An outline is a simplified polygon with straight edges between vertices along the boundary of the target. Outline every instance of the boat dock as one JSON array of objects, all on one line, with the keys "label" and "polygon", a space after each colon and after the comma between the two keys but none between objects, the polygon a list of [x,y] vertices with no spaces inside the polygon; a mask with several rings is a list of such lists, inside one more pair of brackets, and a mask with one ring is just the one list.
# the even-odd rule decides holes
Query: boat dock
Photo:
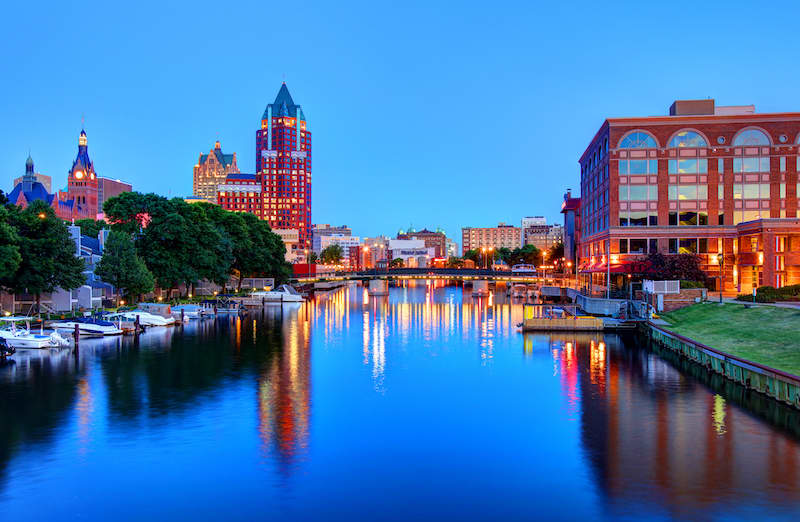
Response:
[{"label": "boat dock", "polygon": [[523,321],[520,325],[523,331],[586,331],[590,332],[607,331],[634,330],[640,321],[636,319],[622,319],[606,317],[598,317],[581,313],[580,308],[576,305],[526,304],[523,307]]}]

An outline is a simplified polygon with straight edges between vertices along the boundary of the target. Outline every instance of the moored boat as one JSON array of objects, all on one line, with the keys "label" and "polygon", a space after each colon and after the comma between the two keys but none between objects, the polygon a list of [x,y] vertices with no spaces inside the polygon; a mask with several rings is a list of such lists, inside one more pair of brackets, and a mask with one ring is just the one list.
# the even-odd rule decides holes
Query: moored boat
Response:
[{"label": "moored boat", "polygon": [[70,343],[56,332],[45,334],[41,329],[39,334],[32,333],[30,325],[33,318],[25,316],[12,316],[8,317],[0,317],[0,324],[3,324],[7,327],[0,329],[0,338],[3,338],[8,346],[15,349],[28,348],[38,349],[43,348],[49,348],[68,345]]},{"label": "moored boat", "polygon": [[110,321],[87,317],[82,318],[77,318],[51,323],[48,327],[58,330],[67,330],[73,332],[76,326],[78,327],[80,334],[85,335],[108,336],[106,335],[120,335],[124,332],[119,326]]}]

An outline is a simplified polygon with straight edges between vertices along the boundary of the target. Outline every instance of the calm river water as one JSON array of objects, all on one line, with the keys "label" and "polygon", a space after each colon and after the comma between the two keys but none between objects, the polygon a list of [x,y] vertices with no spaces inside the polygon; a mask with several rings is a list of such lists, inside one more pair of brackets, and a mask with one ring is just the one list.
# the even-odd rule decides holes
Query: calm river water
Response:
[{"label": "calm river water", "polygon": [[0,369],[0,520],[155,520],[352,519],[374,520],[495,519],[798,519],[800,515],[800,430],[796,413],[670,362],[614,335],[523,335],[515,330],[523,311],[500,296],[477,300],[459,287],[417,283],[391,290],[390,297],[370,298],[360,286],[341,290],[294,307],[272,307],[243,317],[193,322],[182,328],[154,329],[139,337],[81,341],[80,352],[20,359]]}]

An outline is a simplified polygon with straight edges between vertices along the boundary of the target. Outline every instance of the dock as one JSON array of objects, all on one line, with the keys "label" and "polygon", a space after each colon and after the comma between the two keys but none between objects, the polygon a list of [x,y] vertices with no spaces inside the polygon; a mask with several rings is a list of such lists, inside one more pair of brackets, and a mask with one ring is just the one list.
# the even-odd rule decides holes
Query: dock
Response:
[{"label": "dock", "polygon": [[572,305],[526,304],[523,308],[523,321],[520,326],[523,331],[578,331],[593,332],[631,330],[635,330],[640,321],[635,319],[628,320],[605,317],[598,317],[590,315],[580,315],[578,306]]}]

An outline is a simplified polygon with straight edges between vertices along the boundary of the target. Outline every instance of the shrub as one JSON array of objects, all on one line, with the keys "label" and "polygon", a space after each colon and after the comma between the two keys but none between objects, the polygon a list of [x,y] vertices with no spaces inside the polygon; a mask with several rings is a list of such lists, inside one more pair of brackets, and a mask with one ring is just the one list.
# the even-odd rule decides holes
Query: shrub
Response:
[{"label": "shrub", "polygon": [[701,281],[685,280],[681,280],[680,285],[681,289],[689,289],[704,288],[706,287],[705,283]]},{"label": "shrub", "polygon": [[[796,301],[800,300],[800,285],[785,286],[787,287],[777,288],[769,286],[764,286],[757,288],[756,292],[755,301],[761,303],[766,303],[778,301]],[[753,297],[751,293],[737,296],[737,300],[742,301],[752,301]]]}]

